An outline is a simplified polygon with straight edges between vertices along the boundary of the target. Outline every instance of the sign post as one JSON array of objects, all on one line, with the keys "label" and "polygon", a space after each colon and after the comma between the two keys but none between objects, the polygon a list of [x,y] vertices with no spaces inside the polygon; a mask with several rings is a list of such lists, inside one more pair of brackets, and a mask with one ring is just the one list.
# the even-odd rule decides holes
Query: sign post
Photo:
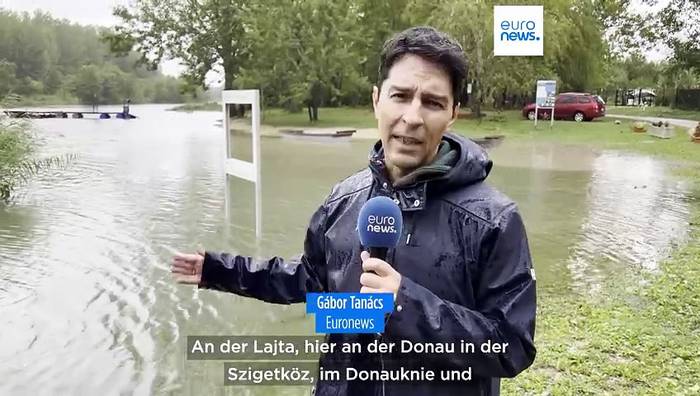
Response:
[{"label": "sign post", "polygon": [[556,80],[538,80],[537,82],[534,123],[535,127],[537,126],[538,112],[539,109],[551,109],[550,129],[553,126],[555,106],[556,90]]}]

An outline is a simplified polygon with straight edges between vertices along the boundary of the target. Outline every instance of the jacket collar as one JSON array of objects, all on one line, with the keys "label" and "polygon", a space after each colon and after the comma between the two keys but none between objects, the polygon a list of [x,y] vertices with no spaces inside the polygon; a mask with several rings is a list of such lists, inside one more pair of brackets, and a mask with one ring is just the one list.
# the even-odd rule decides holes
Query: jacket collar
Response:
[{"label": "jacket collar", "polygon": [[492,164],[483,148],[467,138],[451,133],[445,133],[442,140],[457,152],[455,162],[449,171],[436,174],[421,181],[401,186],[393,186],[388,176],[384,159],[384,152],[380,141],[376,142],[369,155],[369,165],[374,181],[371,196],[386,196],[393,199],[403,211],[414,211],[424,209],[427,197],[427,189],[443,191],[461,187],[481,181],[486,178],[490,171]]}]

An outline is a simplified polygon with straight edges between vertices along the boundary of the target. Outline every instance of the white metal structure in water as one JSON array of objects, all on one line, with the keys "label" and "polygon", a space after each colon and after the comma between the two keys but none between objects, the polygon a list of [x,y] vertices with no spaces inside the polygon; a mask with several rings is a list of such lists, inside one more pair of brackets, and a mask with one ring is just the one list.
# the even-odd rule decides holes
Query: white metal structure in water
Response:
[{"label": "white metal structure in water", "polygon": [[[260,107],[259,103],[260,99],[259,90],[223,90],[222,95],[223,117],[223,124],[226,140],[225,162],[224,166],[225,172],[225,218],[229,221],[229,199],[228,176],[230,175],[253,182],[255,189],[255,226],[256,238],[260,239],[262,234],[262,218],[261,214],[262,208],[261,191],[260,118]],[[230,127],[230,119],[227,106],[236,104],[247,104],[251,105],[252,122],[252,153],[253,163],[229,157],[231,150]]]}]

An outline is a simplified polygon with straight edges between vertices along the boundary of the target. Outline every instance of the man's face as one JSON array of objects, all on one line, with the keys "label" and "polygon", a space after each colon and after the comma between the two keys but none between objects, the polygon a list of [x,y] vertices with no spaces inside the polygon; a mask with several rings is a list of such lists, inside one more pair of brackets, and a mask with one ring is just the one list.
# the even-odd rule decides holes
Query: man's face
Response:
[{"label": "man's face", "polygon": [[390,171],[399,170],[398,174],[403,175],[433,160],[444,132],[453,124],[457,117],[459,106],[453,107],[454,100],[449,73],[439,65],[408,53],[391,66],[387,79],[383,83],[380,90],[375,86],[373,90],[373,98],[375,117],[378,121],[379,134],[384,148],[385,162]]}]

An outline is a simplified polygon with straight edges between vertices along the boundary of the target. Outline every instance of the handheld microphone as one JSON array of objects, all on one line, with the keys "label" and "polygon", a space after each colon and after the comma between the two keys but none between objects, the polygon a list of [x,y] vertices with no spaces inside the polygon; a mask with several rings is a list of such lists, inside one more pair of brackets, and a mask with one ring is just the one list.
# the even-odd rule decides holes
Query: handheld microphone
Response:
[{"label": "handheld microphone", "polygon": [[397,204],[388,197],[378,196],[368,200],[361,209],[358,218],[357,226],[361,245],[369,249],[370,257],[377,258],[386,261],[387,249],[397,246],[402,232],[402,215],[401,210]]}]

